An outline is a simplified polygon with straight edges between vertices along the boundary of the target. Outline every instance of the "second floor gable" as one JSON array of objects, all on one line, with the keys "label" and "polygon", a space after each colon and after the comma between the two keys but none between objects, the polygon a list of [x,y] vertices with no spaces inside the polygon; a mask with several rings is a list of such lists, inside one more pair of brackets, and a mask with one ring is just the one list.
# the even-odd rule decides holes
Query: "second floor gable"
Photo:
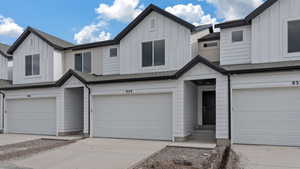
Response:
[{"label": "second floor gable", "polygon": [[251,13],[244,19],[222,23],[216,26],[221,28],[220,53],[220,60],[222,65],[245,64],[267,63],[272,62],[282,62],[287,61],[300,60],[300,5],[300,0],[267,0],[267,1]]},{"label": "second floor gable", "polygon": [[213,31],[211,25],[195,26],[155,6],[151,5],[134,20],[112,40],[90,43],[88,44],[74,45],[65,41],[36,29],[29,27],[11,47],[10,51],[14,56],[14,75],[13,84],[36,83],[54,81],[58,80],[62,75],[70,69],[83,72],[99,75],[124,74],[131,74],[166,71],[178,70],[193,58],[192,50],[193,43],[192,36],[202,37]]}]

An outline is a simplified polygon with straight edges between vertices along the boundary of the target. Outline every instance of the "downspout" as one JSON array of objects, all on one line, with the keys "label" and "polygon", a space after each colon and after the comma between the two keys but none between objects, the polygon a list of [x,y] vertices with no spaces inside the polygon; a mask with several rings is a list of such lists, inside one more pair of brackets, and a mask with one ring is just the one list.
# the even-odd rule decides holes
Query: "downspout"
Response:
[{"label": "downspout", "polygon": [[231,78],[230,74],[227,75],[228,79],[228,132],[229,140],[231,140]]},{"label": "downspout", "polygon": [[1,94],[3,99],[2,100],[2,116],[1,114],[2,118],[2,132],[4,132],[4,120],[5,106],[4,107],[5,99],[5,93],[4,93],[0,91],[0,95]]},{"label": "downspout", "polygon": [[88,90],[88,135],[90,138],[90,132],[91,126],[90,121],[91,123],[90,116],[91,112],[90,107],[90,102],[91,90],[89,86],[87,85],[89,84],[85,84],[85,86]]}]

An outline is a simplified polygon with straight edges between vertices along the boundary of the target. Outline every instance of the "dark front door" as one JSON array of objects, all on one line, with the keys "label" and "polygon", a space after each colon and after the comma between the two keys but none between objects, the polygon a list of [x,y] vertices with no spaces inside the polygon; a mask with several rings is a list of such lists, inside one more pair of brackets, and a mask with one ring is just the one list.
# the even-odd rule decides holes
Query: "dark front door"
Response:
[{"label": "dark front door", "polygon": [[216,123],[216,100],[215,91],[204,91],[203,94],[203,125],[215,125]]}]

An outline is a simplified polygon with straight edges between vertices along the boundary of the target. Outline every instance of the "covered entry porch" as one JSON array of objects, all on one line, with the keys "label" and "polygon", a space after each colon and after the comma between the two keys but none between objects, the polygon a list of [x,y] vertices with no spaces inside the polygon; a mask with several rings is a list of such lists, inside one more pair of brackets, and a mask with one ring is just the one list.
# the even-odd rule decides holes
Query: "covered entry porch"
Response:
[{"label": "covered entry porch", "polygon": [[203,60],[199,60],[201,62],[195,65],[180,78],[179,84],[182,91],[178,93],[183,99],[180,104],[182,104],[183,118],[184,136],[183,141],[201,142],[213,142],[219,144],[230,144],[229,119],[229,93],[228,78],[227,74],[218,69],[219,67]]}]

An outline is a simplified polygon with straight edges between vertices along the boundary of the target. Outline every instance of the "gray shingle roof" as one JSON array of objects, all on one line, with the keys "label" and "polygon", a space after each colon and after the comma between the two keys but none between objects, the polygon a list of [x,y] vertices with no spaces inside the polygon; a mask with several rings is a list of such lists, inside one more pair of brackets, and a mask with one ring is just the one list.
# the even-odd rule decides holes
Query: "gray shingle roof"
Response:
[{"label": "gray shingle roof", "polygon": [[205,36],[199,39],[198,38],[198,42],[208,41],[215,40],[220,40],[220,32],[214,32],[216,33],[212,33]]},{"label": "gray shingle roof", "polygon": [[13,57],[7,53],[8,50],[10,46],[6,45],[7,44],[0,43],[0,54],[1,54],[5,57],[9,58],[10,59]]},{"label": "gray shingle roof", "polygon": [[57,37],[44,32],[35,28],[31,28],[34,30],[39,34],[50,42],[54,44],[63,48],[67,48],[73,46],[75,45],[73,44],[72,43],[61,39]]},{"label": "gray shingle roof", "polygon": [[57,37],[44,32],[34,28],[30,27],[28,27],[14,43],[8,50],[7,53],[12,54],[18,47],[27,37],[30,33],[32,33],[36,35],[43,40],[49,45],[58,50],[65,50],[63,49],[68,48],[75,45],[71,43],[61,39]]}]

